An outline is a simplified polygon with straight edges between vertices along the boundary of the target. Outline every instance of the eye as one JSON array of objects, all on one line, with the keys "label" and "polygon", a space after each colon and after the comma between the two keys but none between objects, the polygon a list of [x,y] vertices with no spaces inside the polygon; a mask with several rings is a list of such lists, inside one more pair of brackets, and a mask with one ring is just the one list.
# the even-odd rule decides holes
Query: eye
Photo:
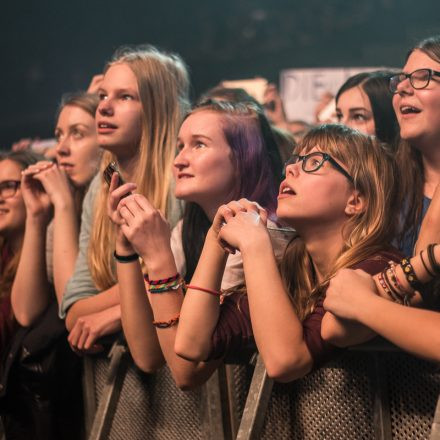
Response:
[{"label": "eye", "polygon": [[197,141],[194,146],[195,146],[195,148],[199,149],[207,147],[206,146],[206,144],[200,141]]},{"label": "eye", "polygon": [[352,115],[352,120],[359,122],[364,122],[368,120],[369,118],[366,114],[360,113],[356,113]]},{"label": "eye", "polygon": [[134,98],[135,97],[129,94],[123,94],[121,98],[126,101],[133,100]]},{"label": "eye", "polygon": [[107,95],[105,93],[101,92],[99,94],[98,92],[98,97],[100,101],[102,101],[106,99],[107,99]]},{"label": "eye", "polygon": [[84,135],[80,130],[76,129],[75,129],[73,130],[72,131],[72,135],[74,139],[81,139],[85,136]]},{"label": "eye", "polygon": [[176,146],[177,152],[178,153],[184,148],[184,144],[182,142],[178,142]]},{"label": "eye", "polygon": [[337,112],[336,115],[337,121],[340,122],[342,120],[343,116],[341,112]]}]

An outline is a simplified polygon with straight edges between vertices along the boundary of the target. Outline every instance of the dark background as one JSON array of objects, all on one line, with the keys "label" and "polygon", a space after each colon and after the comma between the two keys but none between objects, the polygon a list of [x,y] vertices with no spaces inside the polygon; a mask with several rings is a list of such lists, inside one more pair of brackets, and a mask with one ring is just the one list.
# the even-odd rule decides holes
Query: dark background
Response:
[{"label": "dark background", "polygon": [[364,1],[348,0],[251,0],[198,1],[194,0],[152,1],[148,0],[100,1],[28,0],[28,4],[16,2],[3,2],[0,15],[0,53],[1,59],[0,94],[0,147],[8,148],[13,140],[29,136],[48,137],[52,135],[55,109],[63,92],[86,88],[93,74],[101,72],[105,62],[120,44],[150,43],[179,53],[190,67],[193,86],[193,98],[222,79],[246,78],[260,75],[277,82],[280,69],[302,67],[389,65],[401,66],[408,49],[420,39],[440,32],[440,0],[368,0]]}]

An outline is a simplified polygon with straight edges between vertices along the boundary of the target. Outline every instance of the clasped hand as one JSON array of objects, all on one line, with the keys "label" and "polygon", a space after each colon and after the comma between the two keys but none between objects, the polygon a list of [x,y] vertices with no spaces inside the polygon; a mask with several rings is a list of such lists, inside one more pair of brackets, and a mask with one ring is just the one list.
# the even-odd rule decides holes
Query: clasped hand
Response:
[{"label": "clasped hand", "polygon": [[211,228],[212,233],[217,239],[223,248],[230,253],[234,253],[236,249],[240,250],[249,243],[252,243],[263,237],[267,237],[267,211],[257,203],[242,198],[238,201],[233,201],[227,204],[220,206],[214,219]]}]

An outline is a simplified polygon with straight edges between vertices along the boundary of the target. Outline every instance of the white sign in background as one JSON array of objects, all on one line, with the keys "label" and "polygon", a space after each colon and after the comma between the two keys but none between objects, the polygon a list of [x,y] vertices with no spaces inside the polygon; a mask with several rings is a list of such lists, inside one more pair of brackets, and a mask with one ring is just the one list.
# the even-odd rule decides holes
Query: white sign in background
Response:
[{"label": "white sign in background", "polygon": [[319,68],[297,69],[290,69],[281,71],[280,78],[280,93],[284,106],[288,121],[301,120],[311,123],[315,122],[315,109],[323,94],[329,92],[335,95],[339,88],[349,77],[361,72],[377,70],[380,68],[374,67],[352,68]]}]

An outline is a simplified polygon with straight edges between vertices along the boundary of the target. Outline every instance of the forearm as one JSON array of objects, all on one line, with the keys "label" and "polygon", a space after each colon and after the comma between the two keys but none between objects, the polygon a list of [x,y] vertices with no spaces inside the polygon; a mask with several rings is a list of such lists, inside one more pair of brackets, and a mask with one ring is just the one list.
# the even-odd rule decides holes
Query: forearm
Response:
[{"label": "forearm", "polygon": [[25,233],[20,260],[12,288],[11,293],[11,302],[14,314],[18,322],[23,326],[29,326],[42,313],[49,303],[51,289],[47,277],[46,269],[45,242],[47,229],[46,224],[36,221],[30,217],[26,221]]},{"label": "forearm", "polygon": [[53,253],[54,281],[55,289],[58,302],[60,304],[68,281],[73,274],[79,249],[78,243],[79,227],[73,203],[66,203],[60,206],[55,207],[53,234]]},{"label": "forearm", "polygon": [[[182,306],[180,320],[176,338],[175,349],[178,354],[185,358],[195,360],[203,360],[207,358],[211,351],[212,345],[212,335],[217,324],[219,315],[219,298],[206,292],[192,289],[188,289]],[[190,284],[196,286],[216,291],[220,291],[225,266],[227,259],[227,255],[224,250],[220,247],[215,239],[208,234],[196,269]]]},{"label": "forearm", "polygon": [[272,249],[269,238],[265,241],[253,244],[242,250],[243,261],[252,325],[257,346],[262,357],[269,375],[281,381],[291,381],[306,374],[312,368],[312,359],[304,339],[302,324],[298,318],[282,282],[281,278]]},{"label": "forearm", "polygon": [[82,316],[102,311],[114,306],[120,304],[119,291],[119,285],[117,284],[108,289],[97,294],[77,301],[68,309],[66,317],[66,326],[69,331],[73,328],[78,318]]},{"label": "forearm", "polygon": [[389,340],[403,349],[416,355],[430,359],[436,362],[440,362],[440,313],[421,309],[406,307],[386,300],[377,296],[365,298],[364,303],[359,304],[358,314],[357,319],[364,325],[369,327],[378,334]]},{"label": "forearm", "polygon": [[117,274],[120,287],[120,296],[122,324],[125,336],[132,356],[137,366],[145,372],[153,372],[162,365],[164,361],[155,329],[152,324],[153,319],[153,313],[147,297],[143,276],[139,262],[135,262],[127,264],[117,263]]},{"label": "forearm", "polygon": [[326,312],[323,318],[321,328],[321,335],[323,339],[338,347],[347,347],[363,343],[371,339],[377,334],[370,328],[357,322],[337,317],[330,312]]}]

